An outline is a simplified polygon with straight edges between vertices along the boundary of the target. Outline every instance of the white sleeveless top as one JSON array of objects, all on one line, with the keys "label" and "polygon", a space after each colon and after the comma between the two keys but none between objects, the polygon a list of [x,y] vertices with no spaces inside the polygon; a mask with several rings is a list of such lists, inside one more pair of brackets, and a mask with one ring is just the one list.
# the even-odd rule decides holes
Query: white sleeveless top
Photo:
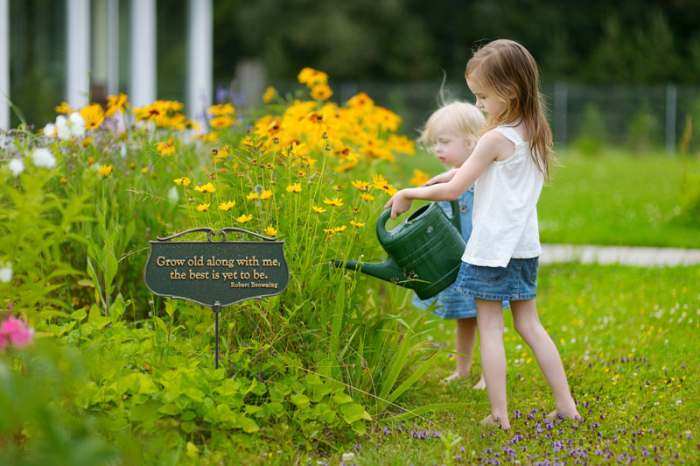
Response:
[{"label": "white sleeveless top", "polygon": [[529,258],[538,257],[541,253],[536,205],[544,183],[544,176],[532,159],[528,142],[524,140],[512,126],[501,126],[494,128],[515,144],[514,154],[506,160],[492,162],[476,181],[472,217],[473,229],[462,258],[465,262],[476,265],[494,267],[506,267],[511,258]]}]

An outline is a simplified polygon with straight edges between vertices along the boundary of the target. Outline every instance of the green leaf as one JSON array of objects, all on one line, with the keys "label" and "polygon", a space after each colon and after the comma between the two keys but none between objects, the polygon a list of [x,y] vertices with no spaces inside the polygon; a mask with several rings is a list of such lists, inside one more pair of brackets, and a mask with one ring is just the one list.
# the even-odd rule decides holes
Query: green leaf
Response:
[{"label": "green leaf", "polygon": [[372,419],[368,412],[365,410],[363,406],[357,403],[350,403],[339,406],[339,410],[343,418],[348,424],[352,424],[360,420],[364,419],[370,421]]},{"label": "green leaf", "polygon": [[290,397],[291,402],[299,408],[303,409],[309,406],[310,402],[310,400],[306,395],[302,394],[298,393],[300,394],[295,394]]},{"label": "green leaf", "polygon": [[260,429],[257,423],[252,419],[248,417],[240,415],[238,420],[239,424],[243,430],[243,431],[247,433],[251,433],[259,431]]}]

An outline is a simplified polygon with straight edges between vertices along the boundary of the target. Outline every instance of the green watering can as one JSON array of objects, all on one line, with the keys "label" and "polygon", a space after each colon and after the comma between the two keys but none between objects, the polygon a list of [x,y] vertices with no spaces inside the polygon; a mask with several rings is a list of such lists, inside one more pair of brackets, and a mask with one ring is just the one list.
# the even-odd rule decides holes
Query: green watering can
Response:
[{"label": "green watering can", "polygon": [[391,209],[385,209],[378,218],[376,228],[378,240],[389,256],[383,263],[364,263],[353,260],[346,261],[334,260],[333,265],[340,268],[344,267],[351,270],[357,270],[380,279],[414,290],[420,299],[426,299],[436,295],[454,282],[461,266],[461,257],[465,249],[465,243],[460,233],[461,229],[459,202],[451,200],[452,220],[449,219],[437,202],[433,202],[418,209],[401,224],[389,231],[385,230],[385,225],[391,214]]}]

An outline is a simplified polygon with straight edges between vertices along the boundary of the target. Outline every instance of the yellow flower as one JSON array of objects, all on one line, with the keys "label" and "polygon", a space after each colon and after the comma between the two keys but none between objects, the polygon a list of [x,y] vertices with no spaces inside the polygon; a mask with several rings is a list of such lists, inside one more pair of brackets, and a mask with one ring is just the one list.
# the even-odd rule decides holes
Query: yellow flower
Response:
[{"label": "yellow flower", "polygon": [[229,145],[224,145],[223,147],[217,148],[212,149],[212,153],[215,162],[221,162],[231,154],[231,149]]},{"label": "yellow flower", "polygon": [[266,200],[271,198],[272,196],[272,191],[270,190],[264,190],[260,193],[259,198],[262,200]]},{"label": "yellow flower", "polygon": [[144,174],[148,173],[149,172],[149,168],[148,166],[141,168],[141,173]]},{"label": "yellow flower", "polygon": [[124,110],[128,104],[127,95],[122,93],[116,95],[112,95],[108,96],[107,106],[106,117],[110,117],[116,113]]},{"label": "yellow flower", "polygon": [[326,209],[322,207],[314,206],[312,206],[312,210],[313,210],[318,213],[322,213],[326,211]]},{"label": "yellow flower", "polygon": [[266,229],[265,227],[264,233],[268,236],[269,236],[273,237],[277,235],[277,231],[274,227],[270,226],[269,225]]},{"label": "yellow flower", "polygon": [[293,183],[295,184],[291,184],[286,187],[287,192],[292,192],[297,193],[301,192],[301,184],[299,183]]},{"label": "yellow flower", "polygon": [[364,193],[360,196],[362,200],[367,201],[372,201],[376,198],[374,196],[368,193]]},{"label": "yellow flower", "polygon": [[214,132],[208,132],[210,133],[201,134],[196,136],[196,137],[204,142],[213,142],[218,141],[219,137],[218,133]]},{"label": "yellow flower", "polygon": [[413,176],[409,183],[413,184],[415,186],[420,186],[427,182],[429,179],[428,175],[424,172],[418,169],[414,169],[413,172]]},{"label": "yellow flower", "polygon": [[57,113],[64,114],[69,114],[73,112],[73,110],[67,102],[64,101],[54,108]]},{"label": "yellow flower", "polygon": [[235,114],[235,107],[230,103],[223,104],[213,105],[208,108],[208,113],[213,116],[218,116],[231,115]]},{"label": "yellow flower", "polygon": [[211,119],[209,122],[212,128],[216,128],[217,129],[230,127],[234,124],[235,120],[227,115],[219,116]]},{"label": "yellow flower", "polygon": [[331,199],[327,198],[323,199],[324,204],[339,207],[343,205],[343,203],[342,199],[341,199],[337,197]]},{"label": "yellow flower", "polygon": [[191,180],[187,177],[182,177],[173,180],[176,185],[188,186],[191,184]]},{"label": "yellow flower", "polygon": [[157,142],[157,150],[160,156],[169,156],[175,154],[175,145],[174,140],[171,136],[167,141],[163,142]]},{"label": "yellow flower", "polygon": [[262,97],[264,103],[266,103],[266,104],[270,102],[278,96],[278,94],[275,88],[271,86],[268,86],[265,91]]},{"label": "yellow flower", "polygon": [[93,138],[88,136],[83,139],[82,144],[81,144],[83,148],[86,148],[90,146],[93,142]]},{"label": "yellow flower", "polygon": [[235,203],[235,201],[227,201],[229,202],[224,202],[219,204],[218,209],[224,211],[228,211],[234,207]]},{"label": "yellow flower", "polygon": [[247,200],[257,200],[261,198],[257,192],[250,192],[246,197]]},{"label": "yellow flower", "polygon": [[298,80],[301,84],[305,84],[310,87],[318,85],[327,83],[328,75],[324,72],[307,67],[304,67],[298,75]]},{"label": "yellow flower", "polygon": [[346,230],[347,226],[343,225],[338,227],[333,227],[325,229],[324,230],[325,233],[332,235]]},{"label": "yellow flower", "polygon": [[104,113],[102,107],[98,104],[92,104],[87,106],[86,106],[80,110],[80,114],[85,122],[85,129],[90,130],[98,129],[104,120]]},{"label": "yellow flower", "polygon": [[360,228],[365,226],[365,223],[357,222],[356,222],[352,220],[349,223],[357,228]]},{"label": "yellow flower", "polygon": [[112,173],[113,169],[112,165],[102,165],[104,166],[100,166],[98,170],[98,174],[102,177],[106,177],[110,175]]},{"label": "yellow flower", "polygon": [[314,99],[321,100],[326,100],[331,97],[333,93],[330,87],[326,84],[321,84],[314,86],[311,90],[311,95]]},{"label": "yellow flower", "polygon": [[351,98],[347,101],[347,106],[355,108],[372,107],[374,103],[372,99],[364,92],[360,92]]},{"label": "yellow flower", "polygon": [[200,212],[207,212],[210,205],[210,203],[203,203],[196,206],[196,210]]},{"label": "yellow flower", "polygon": [[214,193],[216,190],[212,183],[207,183],[205,184],[196,186],[194,189],[199,192]]},{"label": "yellow flower", "polygon": [[369,183],[364,181],[356,180],[351,182],[352,186],[361,191],[368,191],[369,189]]},{"label": "yellow flower", "polygon": [[252,219],[252,215],[245,214],[236,218],[236,221],[239,223],[245,223],[251,220]]}]

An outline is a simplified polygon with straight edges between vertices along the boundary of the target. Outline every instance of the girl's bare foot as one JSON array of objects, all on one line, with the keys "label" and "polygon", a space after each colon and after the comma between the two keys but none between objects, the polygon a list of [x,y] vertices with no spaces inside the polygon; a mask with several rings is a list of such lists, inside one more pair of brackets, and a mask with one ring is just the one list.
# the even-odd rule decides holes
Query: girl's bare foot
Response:
[{"label": "girl's bare foot", "polygon": [[484,390],[486,387],[485,380],[483,376],[484,375],[482,375],[479,380],[472,388],[476,390]]},{"label": "girl's bare foot", "polygon": [[483,426],[498,427],[504,430],[510,430],[510,425],[508,420],[497,417],[490,414],[479,423]]},{"label": "girl's bare foot", "polygon": [[545,420],[549,422],[553,422],[556,418],[564,419],[568,419],[581,422],[582,418],[576,409],[572,412],[566,412],[555,410],[545,416]]},{"label": "girl's bare foot", "polygon": [[443,379],[442,382],[444,384],[448,384],[459,380],[468,377],[469,373],[470,372],[465,373],[457,370],[449,376]]}]

